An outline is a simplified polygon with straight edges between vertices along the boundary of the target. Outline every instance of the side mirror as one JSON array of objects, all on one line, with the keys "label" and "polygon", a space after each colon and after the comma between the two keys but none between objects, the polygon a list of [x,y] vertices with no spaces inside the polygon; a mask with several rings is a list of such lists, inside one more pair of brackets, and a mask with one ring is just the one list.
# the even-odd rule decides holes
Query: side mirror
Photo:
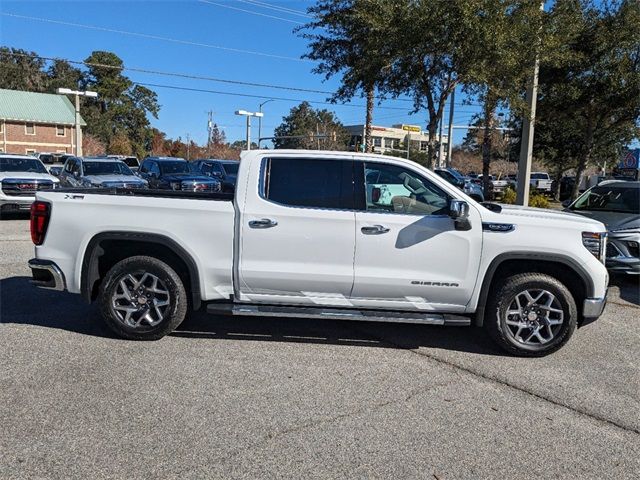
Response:
[{"label": "side mirror", "polygon": [[567,208],[571,205],[572,201],[569,199],[565,200],[560,204],[565,208]]},{"label": "side mirror", "polygon": [[467,202],[460,200],[451,200],[449,207],[449,215],[454,221],[456,231],[457,230],[471,230],[471,224],[469,220],[469,206]]},{"label": "side mirror", "polygon": [[80,178],[80,173],[79,171],[75,171],[73,174],[75,178]]},{"label": "side mirror", "polygon": [[220,178],[222,177],[222,173],[218,172],[212,172],[212,177],[216,178]]}]

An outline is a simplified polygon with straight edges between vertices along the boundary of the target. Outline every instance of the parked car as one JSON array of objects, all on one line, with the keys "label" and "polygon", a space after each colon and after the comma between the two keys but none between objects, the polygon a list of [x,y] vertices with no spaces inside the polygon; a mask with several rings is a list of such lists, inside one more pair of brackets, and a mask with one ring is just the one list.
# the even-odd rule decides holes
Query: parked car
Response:
[{"label": "parked car", "polygon": [[135,173],[138,171],[140,164],[138,158],[134,156],[114,155],[107,155],[107,158],[110,158],[120,160],[123,162]]},{"label": "parked car", "polygon": [[[29,262],[36,285],[81,294],[89,301],[98,300],[105,323],[122,338],[145,340],[159,339],[178,327],[189,310],[205,306],[209,313],[222,314],[482,326],[505,351],[526,356],[541,356],[556,350],[568,341],[577,326],[599,317],[605,304],[608,276],[603,263],[606,229],[601,222],[577,215],[519,207],[484,208],[451,184],[419,164],[394,157],[333,151],[257,150],[242,153],[235,194],[215,193],[205,196],[193,192],[135,191],[120,197],[112,190],[97,190],[75,197],[55,192],[39,193],[31,215],[36,257]],[[173,160],[150,160],[161,166],[182,163]]]},{"label": "parked car", "polygon": [[640,274],[640,182],[636,181],[612,180],[605,180],[598,185],[590,189],[573,202],[566,202],[567,210],[604,223],[608,232],[608,243],[606,249],[606,265],[609,271],[632,274]]},{"label": "parked car", "polygon": [[434,172],[445,180],[459,188],[472,198],[478,202],[484,202],[484,195],[481,186],[466,179],[456,170],[452,168],[448,168],[446,169],[434,169]]},{"label": "parked car", "polygon": [[231,193],[234,191],[239,167],[239,161],[229,160],[202,159],[193,162],[194,170],[210,177],[220,180],[222,187],[222,191]]},{"label": "parked car", "polygon": [[65,163],[64,167],[59,176],[62,185],[69,188],[124,188],[131,189],[148,188],[148,183],[144,180],[137,177],[123,161],[102,157],[69,157]]},{"label": "parked car", "polygon": [[548,173],[544,172],[532,172],[530,176],[530,188],[544,194],[550,194],[552,191],[552,181]]},{"label": "parked car", "polygon": [[17,155],[2,153],[0,157],[0,214],[12,211],[28,211],[35,198],[36,191],[54,189],[60,181],[49,174],[41,161],[34,157],[23,155]]},{"label": "parked car", "polygon": [[183,158],[173,157],[146,157],[139,168],[139,176],[149,182],[150,188],[201,192],[219,192],[222,190],[221,181],[193,171],[193,166]]}]

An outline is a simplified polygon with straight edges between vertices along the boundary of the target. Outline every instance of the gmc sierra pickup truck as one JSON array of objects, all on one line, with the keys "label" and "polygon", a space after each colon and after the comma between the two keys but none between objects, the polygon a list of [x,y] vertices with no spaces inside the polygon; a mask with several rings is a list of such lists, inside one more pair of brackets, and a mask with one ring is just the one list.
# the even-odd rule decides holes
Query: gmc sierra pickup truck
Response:
[{"label": "gmc sierra pickup truck", "polygon": [[599,317],[605,305],[608,280],[604,259],[606,232],[603,223],[568,213],[477,203],[465,193],[416,163],[379,155],[316,151],[261,150],[243,153],[234,193],[210,193],[103,189],[39,192],[32,208],[31,229],[36,257],[29,262],[36,285],[83,295],[87,301],[98,300],[104,320],[117,335],[128,339],[149,340],[163,337],[175,329],[190,311],[201,308],[216,314],[378,321],[440,325],[481,325],[502,348],[516,355],[539,356],[555,351],[569,340],[577,326]]}]

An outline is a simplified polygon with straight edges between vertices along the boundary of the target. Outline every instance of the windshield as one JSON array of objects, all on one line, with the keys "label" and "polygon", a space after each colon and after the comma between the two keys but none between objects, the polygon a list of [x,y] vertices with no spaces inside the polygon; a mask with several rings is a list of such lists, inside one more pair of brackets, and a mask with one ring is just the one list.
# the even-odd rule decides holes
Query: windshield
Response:
[{"label": "windshield", "polygon": [[133,172],[123,163],[119,161],[115,162],[84,162],[84,176],[97,175],[133,175]]},{"label": "windshield", "polygon": [[577,211],[601,211],[640,214],[640,189],[634,188],[615,186],[598,186],[584,193],[570,208]]},{"label": "windshield", "polygon": [[223,165],[225,172],[229,175],[237,175],[239,167],[239,163],[224,163]]},{"label": "windshield", "polygon": [[532,173],[530,178],[533,179],[549,179],[549,175],[545,173]]},{"label": "windshield", "polygon": [[126,157],[121,160],[128,166],[131,167],[138,167],[139,165],[139,163],[136,157]]},{"label": "windshield", "polygon": [[191,173],[190,165],[189,162],[183,161],[162,161],[164,162],[159,162],[160,168],[163,175],[180,174],[184,174]]},{"label": "windshield", "polygon": [[47,171],[43,164],[38,159],[9,158],[0,158],[0,171],[5,172],[24,172],[47,173]]}]

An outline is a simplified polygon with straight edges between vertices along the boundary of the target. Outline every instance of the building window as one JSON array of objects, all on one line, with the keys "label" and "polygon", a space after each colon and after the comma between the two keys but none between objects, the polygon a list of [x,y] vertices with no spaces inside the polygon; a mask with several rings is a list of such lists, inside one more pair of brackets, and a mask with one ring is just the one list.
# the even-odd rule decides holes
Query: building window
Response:
[{"label": "building window", "polygon": [[3,131],[4,122],[0,123],[0,134],[4,132]]},{"label": "building window", "polygon": [[32,149],[26,149],[26,154],[28,155],[32,155],[36,153],[36,150]]},{"label": "building window", "polygon": [[65,132],[65,126],[61,125],[56,125],[56,136],[60,137],[64,137],[66,133]]},{"label": "building window", "polygon": [[381,137],[374,137],[373,139],[375,148],[376,147],[381,147],[382,139]]},{"label": "building window", "polygon": [[26,123],[25,126],[25,134],[28,135],[34,135],[36,134],[35,129],[35,124],[33,123]]}]

